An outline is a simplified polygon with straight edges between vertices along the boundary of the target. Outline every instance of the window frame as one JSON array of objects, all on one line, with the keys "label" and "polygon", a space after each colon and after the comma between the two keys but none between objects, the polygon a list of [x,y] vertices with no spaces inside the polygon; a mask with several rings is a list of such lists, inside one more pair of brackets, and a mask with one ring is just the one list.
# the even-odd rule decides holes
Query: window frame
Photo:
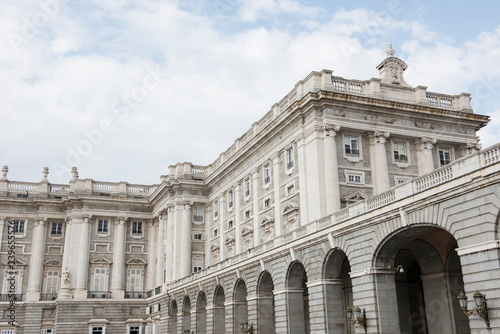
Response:
[{"label": "window frame", "polygon": [[[136,237],[142,237],[144,234],[144,225],[142,221],[132,221],[131,232],[131,236]],[[136,231],[135,233],[134,231],[134,227],[136,230]],[[137,223],[137,228],[135,228],[135,227]],[[138,230],[140,230],[140,233],[138,232],[137,231]]]},{"label": "window frame", "polygon": [[250,177],[246,177],[244,181],[244,196],[247,201],[250,198],[251,194],[251,186]]},{"label": "window frame", "polygon": [[234,206],[234,194],[232,189],[228,191],[227,195],[228,205],[228,209],[231,210]]},{"label": "window frame", "polygon": [[[362,141],[362,136],[357,134],[343,133],[342,138],[342,146],[343,158],[350,162],[358,162],[363,160]],[[347,153],[346,143],[347,139],[351,139],[349,141],[349,145],[352,146],[352,139],[356,139],[357,147],[357,155],[351,154],[352,153]],[[353,150],[351,147],[349,150]]]},{"label": "window frame", "polygon": [[[392,156],[392,160],[393,164],[401,168],[405,168],[410,166],[411,165],[411,161],[410,150],[409,142],[405,140],[392,139],[391,142]],[[406,159],[406,161],[401,160],[396,158],[396,150],[400,156],[399,147],[397,147],[402,145],[403,146]]]},{"label": "window frame", "polygon": [[14,227],[14,235],[16,235],[18,237],[27,235],[26,234],[26,220],[16,219],[15,219],[10,220],[15,223],[13,223]]},{"label": "window frame", "polygon": [[268,188],[271,184],[271,178],[270,163],[267,163],[263,165],[263,184],[265,188]]},{"label": "window frame", "polygon": [[[51,227],[50,236],[53,238],[62,238],[63,236],[63,223],[61,222],[51,222]],[[56,226],[56,230],[55,228],[56,233],[54,235],[54,226]],[[60,233],[57,233],[58,232]]]},{"label": "window frame", "polygon": [[291,173],[294,169],[295,165],[294,146],[292,145],[285,149],[285,170],[289,173]]},{"label": "window frame", "polygon": [[[350,186],[364,186],[366,181],[365,174],[364,172],[360,171],[345,170],[344,173],[345,179],[345,183],[349,185]],[[358,177],[360,178],[360,182],[352,181],[349,180],[349,176]]]},{"label": "window frame", "polygon": [[217,198],[215,201],[214,199],[213,206],[213,215],[215,220],[217,220],[219,216],[219,201]]},{"label": "window frame", "polygon": [[[454,159],[454,155],[453,148],[451,147],[445,146],[443,147],[438,147],[437,152],[439,164],[439,167],[443,167],[450,164]],[[446,150],[449,156],[449,160],[448,162],[444,164],[442,163],[441,154],[442,150],[443,152]]]},{"label": "window frame", "polygon": [[[110,231],[109,224],[109,220],[107,219],[97,219],[96,230],[96,234],[99,235],[104,236],[109,235]],[[101,221],[103,225],[101,226],[100,227]]]},{"label": "window frame", "polygon": [[194,205],[193,208],[193,221],[196,222],[203,222],[204,218],[204,213],[203,206],[198,205]]}]

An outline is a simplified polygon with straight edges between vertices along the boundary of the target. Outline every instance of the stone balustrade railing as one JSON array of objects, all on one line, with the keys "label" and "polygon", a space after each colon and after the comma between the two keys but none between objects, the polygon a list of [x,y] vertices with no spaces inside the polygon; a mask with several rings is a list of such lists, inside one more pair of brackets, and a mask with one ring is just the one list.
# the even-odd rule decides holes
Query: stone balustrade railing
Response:
[{"label": "stone balustrade railing", "polygon": [[18,197],[28,195],[36,197],[46,197],[49,195],[53,195],[57,197],[78,193],[92,194],[103,193],[111,195],[123,196],[124,195],[149,197],[155,187],[151,185],[136,185],[123,182],[116,183],[95,181],[90,179],[82,180],[79,179],[74,181],[73,185],[52,184],[45,180],[39,183],[13,181],[1,179],[0,182],[0,195],[18,194]]},{"label": "stone balustrade railing", "polygon": [[[203,277],[254,256],[271,250],[275,251],[277,247],[293,242],[298,239],[340,223],[349,224],[349,220],[391,204],[397,205],[398,201],[413,197],[419,193],[434,187],[442,186],[460,177],[482,168],[500,163],[500,143],[489,148],[457,160],[448,165],[428,174],[397,186],[383,193],[353,204],[330,215],[312,222],[241,253],[206,268],[196,273],[169,284],[168,289],[177,287],[203,276]],[[465,177],[461,182],[470,182]],[[496,166],[494,170],[499,171],[500,166]]]}]

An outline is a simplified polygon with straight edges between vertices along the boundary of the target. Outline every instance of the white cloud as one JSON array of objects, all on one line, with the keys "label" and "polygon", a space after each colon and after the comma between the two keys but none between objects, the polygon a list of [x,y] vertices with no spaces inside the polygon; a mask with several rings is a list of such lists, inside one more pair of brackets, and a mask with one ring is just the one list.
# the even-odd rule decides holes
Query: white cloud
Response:
[{"label": "white cloud", "polygon": [[[9,179],[38,181],[44,166],[51,166],[51,182],[68,182],[69,173],[58,179],[52,167],[57,163],[71,166],[72,155],[105,118],[110,120],[113,130],[103,135],[79,163],[80,177],[114,181],[124,180],[136,183],[158,183],[160,175],[168,172],[168,166],[182,160],[204,165],[212,162],[256,121],[312,70],[333,69],[335,75],[365,80],[378,75],[375,67],[385,56],[384,49],[397,30],[405,44],[393,47],[409,66],[405,79],[412,85],[427,85],[431,91],[455,94],[469,90],[483,113],[496,109],[495,119],[500,107],[490,109],[499,88],[489,75],[499,76],[500,31],[481,33],[478,38],[458,45],[418,21],[402,21],[397,12],[375,12],[364,9],[340,10],[328,16],[323,9],[307,6],[297,1],[241,1],[239,15],[248,22],[256,22],[261,17],[280,20],[281,15],[297,17],[292,23],[301,27],[251,25],[234,31],[218,25],[218,18],[179,9],[176,2],[143,1],[133,7],[124,1],[79,3],[80,8],[62,6],[59,14],[44,30],[45,35],[28,40],[17,54],[10,52],[0,53],[0,95],[3,105],[0,115],[0,141],[5,143],[0,150],[0,165],[7,164],[10,168]],[[111,109],[115,99],[122,101],[137,87],[142,87],[148,69],[157,64],[166,73],[155,88],[147,91],[147,97],[129,110],[128,118],[122,119]],[[22,17],[24,9],[13,3],[0,9],[0,36],[20,26],[11,17]],[[482,143],[500,140],[495,132],[500,126],[495,120],[485,133]],[[318,14],[320,19],[302,27]],[[10,47],[5,39],[0,42],[0,47]]]}]

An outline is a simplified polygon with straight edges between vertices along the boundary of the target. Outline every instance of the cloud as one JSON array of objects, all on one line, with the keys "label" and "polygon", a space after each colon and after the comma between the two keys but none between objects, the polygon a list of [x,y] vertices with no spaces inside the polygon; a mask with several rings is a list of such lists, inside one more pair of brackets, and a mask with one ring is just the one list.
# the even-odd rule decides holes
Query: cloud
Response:
[{"label": "cloud", "polygon": [[[236,29],[220,23],[220,15],[183,8],[175,1],[146,1],[134,4],[118,1],[96,1],[62,5],[57,16],[44,26],[43,33],[23,44],[18,53],[0,52],[0,98],[3,102],[0,118],[0,139],[4,144],[0,150],[0,164],[10,165],[9,179],[39,181],[44,166],[52,167],[49,180],[65,184],[69,179],[69,167],[77,160],[72,152],[86,153],[84,141],[92,144],[89,154],[81,154],[77,164],[82,178],[139,183],[159,183],[159,176],[168,172],[168,165],[181,161],[190,161],[196,164],[210,164],[265,113],[311,71],[329,68],[337,75],[349,78],[366,79],[379,76],[375,67],[385,56],[384,50],[396,30],[402,43],[393,47],[409,66],[405,79],[412,85],[428,85],[430,90],[452,94],[470,90],[479,110],[496,118],[500,107],[494,101],[499,89],[495,77],[499,77],[500,31],[496,30],[479,34],[475,40],[457,44],[418,21],[404,21],[397,10],[372,11],[365,9],[344,10],[328,13],[325,9],[305,5],[298,1],[233,1],[227,5],[238,14],[232,21],[246,21]],[[37,6],[26,8],[14,2],[0,6],[0,35],[19,30],[24,13],[38,11]],[[484,135],[483,144],[500,140],[495,133],[500,125],[495,120]],[[150,89],[143,88],[154,82],[147,78],[152,68],[161,68],[162,78]],[[100,129],[102,120],[108,120],[114,129],[106,133]],[[88,134],[100,130],[103,138],[95,136],[93,145]],[[11,50],[8,39],[0,39],[0,46]],[[52,166],[63,166],[67,172],[56,173]],[[123,112],[127,111],[127,117],[120,117],[114,106]]]}]

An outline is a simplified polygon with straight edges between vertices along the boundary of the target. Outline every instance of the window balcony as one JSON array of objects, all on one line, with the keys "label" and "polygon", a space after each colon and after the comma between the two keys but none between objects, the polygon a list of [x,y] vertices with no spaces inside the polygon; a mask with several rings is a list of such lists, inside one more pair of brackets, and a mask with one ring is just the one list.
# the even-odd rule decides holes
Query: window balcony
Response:
[{"label": "window balcony", "polygon": [[0,301],[8,301],[12,300],[17,301],[22,301],[22,294],[0,294]]},{"label": "window balcony", "polygon": [[355,157],[359,157],[359,150],[357,149],[350,149],[346,148],[345,154],[346,156]]},{"label": "window balcony", "polygon": [[195,220],[193,221],[203,221],[203,216],[199,215],[194,215],[193,219]]},{"label": "window balcony", "polygon": [[58,295],[57,293],[42,293],[40,296],[40,300],[43,301],[55,301],[57,299]]},{"label": "window balcony", "polygon": [[125,292],[124,297],[126,299],[145,299],[147,294],[146,292],[140,292],[135,291],[131,292]]},{"label": "window balcony", "polygon": [[111,292],[107,291],[88,291],[87,296],[87,298],[94,299],[111,299],[112,297],[112,296]]}]

